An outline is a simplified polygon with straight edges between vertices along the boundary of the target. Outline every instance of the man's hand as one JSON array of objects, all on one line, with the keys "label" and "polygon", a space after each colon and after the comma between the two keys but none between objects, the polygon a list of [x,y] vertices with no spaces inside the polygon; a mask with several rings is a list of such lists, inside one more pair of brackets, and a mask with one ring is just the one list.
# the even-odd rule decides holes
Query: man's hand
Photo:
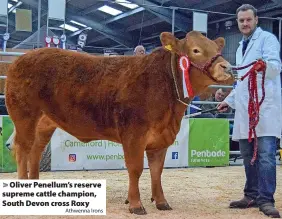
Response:
[{"label": "man's hand", "polygon": [[227,111],[227,110],[229,106],[226,102],[222,101],[224,102],[219,103],[217,107],[217,108],[219,112],[223,112]]},{"label": "man's hand", "polygon": [[266,62],[264,60],[260,59],[259,58],[255,64],[254,63],[253,69],[254,69],[256,73],[260,73],[264,71],[265,71],[266,67]]}]

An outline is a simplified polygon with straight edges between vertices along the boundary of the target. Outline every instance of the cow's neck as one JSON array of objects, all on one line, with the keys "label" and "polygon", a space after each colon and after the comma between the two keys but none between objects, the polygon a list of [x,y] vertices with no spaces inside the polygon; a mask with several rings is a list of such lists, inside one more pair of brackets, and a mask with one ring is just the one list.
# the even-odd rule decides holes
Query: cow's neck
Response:
[{"label": "cow's neck", "polygon": [[[194,90],[195,96],[198,96],[205,92],[208,88],[209,85],[207,84],[205,80],[202,79],[204,78],[199,76],[204,73],[202,73],[202,72],[197,69],[196,69],[192,67],[190,74],[190,80]],[[208,78],[207,80],[209,80]]]}]

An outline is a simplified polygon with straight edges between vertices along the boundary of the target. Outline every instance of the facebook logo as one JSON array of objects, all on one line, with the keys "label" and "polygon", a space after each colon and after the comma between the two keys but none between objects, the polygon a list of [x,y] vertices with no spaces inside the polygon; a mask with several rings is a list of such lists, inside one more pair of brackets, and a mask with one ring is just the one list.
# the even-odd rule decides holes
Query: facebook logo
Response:
[{"label": "facebook logo", "polygon": [[172,152],[172,159],[178,159],[178,152]]}]

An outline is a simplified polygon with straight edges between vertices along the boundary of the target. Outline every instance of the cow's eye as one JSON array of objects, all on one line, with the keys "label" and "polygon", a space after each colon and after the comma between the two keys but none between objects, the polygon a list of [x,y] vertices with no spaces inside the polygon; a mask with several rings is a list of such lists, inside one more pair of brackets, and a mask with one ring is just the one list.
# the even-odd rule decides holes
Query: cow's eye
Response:
[{"label": "cow's eye", "polygon": [[193,52],[195,53],[199,53],[201,52],[197,49],[193,49]]}]

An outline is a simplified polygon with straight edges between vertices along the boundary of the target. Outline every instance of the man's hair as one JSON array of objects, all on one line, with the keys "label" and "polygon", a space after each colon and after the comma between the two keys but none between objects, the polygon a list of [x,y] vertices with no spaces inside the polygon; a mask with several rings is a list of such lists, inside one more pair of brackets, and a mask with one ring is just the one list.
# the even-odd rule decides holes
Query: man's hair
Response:
[{"label": "man's hair", "polygon": [[225,93],[228,91],[226,88],[218,88],[217,91],[220,90]]},{"label": "man's hair", "polygon": [[145,51],[145,50],[144,46],[140,45],[139,45],[135,47],[134,52],[135,54],[137,50],[137,49],[141,48],[141,49]]},{"label": "man's hair", "polygon": [[239,11],[243,11],[252,10],[254,14],[255,18],[257,15],[257,9],[253,6],[249,4],[245,4],[241,5],[238,9],[237,7],[236,13],[236,16],[238,16]]}]

